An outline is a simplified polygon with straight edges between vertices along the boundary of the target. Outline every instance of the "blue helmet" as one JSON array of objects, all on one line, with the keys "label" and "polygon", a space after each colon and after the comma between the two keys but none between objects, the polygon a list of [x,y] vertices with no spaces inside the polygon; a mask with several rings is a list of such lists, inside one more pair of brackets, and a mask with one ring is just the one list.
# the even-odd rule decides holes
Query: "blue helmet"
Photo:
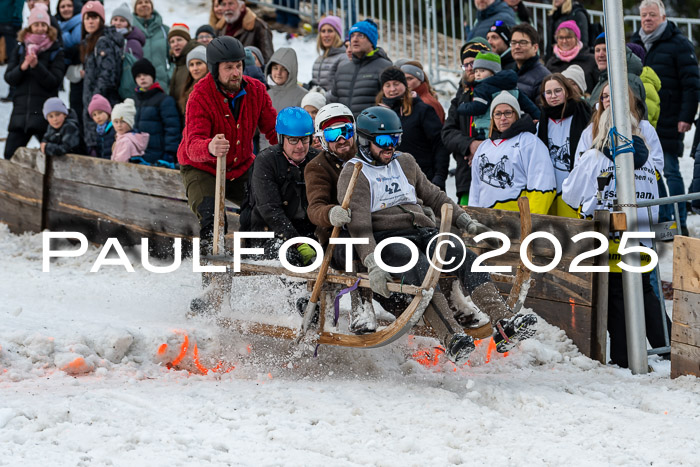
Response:
[{"label": "blue helmet", "polygon": [[278,135],[297,137],[311,136],[314,132],[314,123],[312,118],[309,113],[300,107],[288,107],[281,110],[278,114],[275,129]]}]

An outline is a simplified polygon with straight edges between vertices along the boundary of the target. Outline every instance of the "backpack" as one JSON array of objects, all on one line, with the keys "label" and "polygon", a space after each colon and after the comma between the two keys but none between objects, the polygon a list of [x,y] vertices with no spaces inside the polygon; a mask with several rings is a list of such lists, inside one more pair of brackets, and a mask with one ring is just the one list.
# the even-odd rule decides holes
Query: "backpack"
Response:
[{"label": "backpack", "polygon": [[121,98],[123,100],[130,98],[134,99],[135,95],[135,90],[137,86],[131,72],[132,66],[136,63],[137,59],[129,48],[127,51],[127,41],[125,38],[124,47],[122,54],[122,70],[119,89],[118,91]]},{"label": "backpack", "polygon": [[585,15],[588,28],[588,44],[584,44],[584,47],[589,47],[592,51],[595,46],[595,41],[597,37],[600,33],[604,32],[604,26],[600,23],[596,23],[592,22],[590,15],[585,7],[579,4],[575,4],[572,10],[572,14],[580,10]]}]

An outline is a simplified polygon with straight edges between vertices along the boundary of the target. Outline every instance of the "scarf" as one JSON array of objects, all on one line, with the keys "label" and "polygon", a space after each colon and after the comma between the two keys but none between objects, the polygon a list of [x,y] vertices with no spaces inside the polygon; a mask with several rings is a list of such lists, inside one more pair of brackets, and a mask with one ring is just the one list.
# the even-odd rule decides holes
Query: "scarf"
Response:
[{"label": "scarf", "polygon": [[573,48],[569,50],[565,51],[561,50],[556,44],[553,49],[555,55],[561,60],[565,62],[569,62],[576,58],[583,46],[582,42],[578,41],[577,45]]},{"label": "scarf", "polygon": [[654,31],[649,34],[645,33],[643,29],[640,29],[639,33],[642,41],[646,50],[649,51],[652,46],[654,42],[658,40],[665,30],[668,24],[667,20],[661,23]]},{"label": "scarf", "polygon": [[404,97],[403,98],[403,95],[393,98],[382,97],[382,103],[391,109],[395,111],[396,111],[400,110],[403,102]]},{"label": "scarf", "polygon": [[[580,139],[581,134],[587,126],[590,120],[592,113],[590,106],[583,100],[577,101],[569,100],[564,104],[553,107],[546,106],[542,110],[542,115],[538,129],[537,134],[541,141],[548,147],[549,142],[548,135],[548,124],[550,120],[559,120],[573,116],[571,123],[569,134],[569,146],[570,150],[567,156],[567,166],[570,172],[574,166],[574,159],[573,155]],[[563,107],[566,103],[566,108]]]},{"label": "scarf", "polygon": [[32,54],[37,55],[42,52],[47,50],[53,45],[53,41],[45,34],[36,34],[30,33],[25,35],[24,43],[26,44],[27,54]]},{"label": "scarf", "polygon": [[242,28],[242,24],[246,13],[246,8],[244,5],[241,9],[240,14],[238,19],[232,23],[227,23],[226,28],[225,35],[234,37],[237,32]]},{"label": "scarf", "polygon": [[495,127],[491,137],[489,138],[493,141],[501,139],[506,140],[514,137],[522,133],[527,132],[534,134],[536,134],[536,127],[530,115],[526,114],[517,120],[507,129],[501,133]]}]

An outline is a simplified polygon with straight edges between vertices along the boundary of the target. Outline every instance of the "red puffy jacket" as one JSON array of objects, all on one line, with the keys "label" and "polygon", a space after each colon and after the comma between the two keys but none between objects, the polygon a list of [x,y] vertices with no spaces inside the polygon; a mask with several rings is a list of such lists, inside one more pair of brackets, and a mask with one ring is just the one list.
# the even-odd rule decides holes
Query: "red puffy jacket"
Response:
[{"label": "red puffy jacket", "polygon": [[196,84],[189,97],[186,108],[186,122],[181,143],[178,149],[178,161],[180,165],[188,165],[216,175],[216,158],[209,153],[208,146],[215,135],[223,134],[230,144],[227,160],[226,178],[230,180],[240,177],[252,164],[255,157],[253,153],[253,137],[258,126],[272,145],[278,143],[275,130],[276,114],[264,85],[257,80],[244,78],[246,94],[242,98],[239,119],[234,119],[228,98],[217,89],[212,75],[208,74]]}]

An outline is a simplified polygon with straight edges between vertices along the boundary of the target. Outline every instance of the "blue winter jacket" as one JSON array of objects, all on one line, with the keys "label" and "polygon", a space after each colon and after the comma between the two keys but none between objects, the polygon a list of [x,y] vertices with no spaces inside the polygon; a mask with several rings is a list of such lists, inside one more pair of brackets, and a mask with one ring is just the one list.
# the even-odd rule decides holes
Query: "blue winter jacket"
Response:
[{"label": "blue winter jacket", "polygon": [[111,121],[107,123],[105,128],[105,132],[102,134],[97,133],[97,144],[92,155],[99,158],[107,159],[111,159],[113,145],[114,145],[116,133],[113,126]]},{"label": "blue winter jacket", "polygon": [[469,41],[475,37],[481,37],[486,38],[486,36],[489,31],[490,27],[494,25],[495,21],[500,20],[504,22],[509,28],[516,25],[515,11],[502,0],[497,0],[485,9],[477,12],[477,21],[472,29],[468,33],[467,41]]},{"label": "blue winter jacket", "polygon": [[81,40],[81,15],[79,14],[66,21],[58,19],[58,14],[56,17],[61,28],[61,36],[63,41],[63,45],[66,65],[70,65],[79,61],[79,48]]},{"label": "blue winter jacket", "polygon": [[181,130],[180,119],[175,100],[164,92],[157,82],[148,90],[144,92],[138,91],[135,98],[137,110],[136,118],[134,127],[143,133],[150,134],[149,142],[143,157],[145,161],[152,164],[159,160],[163,160],[167,162],[177,162],[176,154],[181,140]]}]

